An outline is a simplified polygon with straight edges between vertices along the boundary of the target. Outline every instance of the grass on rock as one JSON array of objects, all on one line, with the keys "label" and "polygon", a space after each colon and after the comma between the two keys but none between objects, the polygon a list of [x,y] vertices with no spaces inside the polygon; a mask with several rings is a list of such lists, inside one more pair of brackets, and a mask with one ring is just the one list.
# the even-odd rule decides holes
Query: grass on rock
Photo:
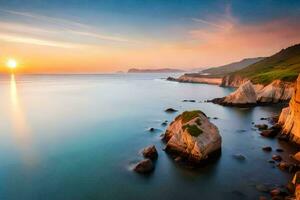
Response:
[{"label": "grass on rock", "polygon": [[204,132],[200,129],[199,129],[197,125],[192,125],[186,124],[188,125],[184,125],[183,128],[182,126],[183,130],[187,130],[188,133],[192,136],[197,137]]}]

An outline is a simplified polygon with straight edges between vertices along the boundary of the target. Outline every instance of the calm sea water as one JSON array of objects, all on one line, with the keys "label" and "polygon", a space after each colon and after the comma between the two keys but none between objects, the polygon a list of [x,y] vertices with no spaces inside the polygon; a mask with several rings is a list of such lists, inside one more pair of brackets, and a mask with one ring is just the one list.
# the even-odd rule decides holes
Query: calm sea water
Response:
[{"label": "calm sea water", "polygon": [[[259,107],[249,109],[229,108],[203,102],[204,100],[227,95],[232,90],[211,85],[174,83],[163,80],[168,74],[126,74],[122,75],[46,75],[24,76],[0,76],[0,200],[92,200],[97,199],[120,200],[142,199],[146,200],[159,199],[253,199],[261,195],[255,188],[256,184],[266,183],[285,184],[292,177],[288,173],[282,172],[267,161],[273,154],[261,151],[261,146],[281,147],[285,149],[284,156],[295,152],[294,148],[274,140],[261,137],[253,128],[252,121],[262,123],[259,118],[277,115],[281,106]],[[200,109],[209,116],[220,118],[210,120],[217,125],[223,138],[222,155],[216,162],[197,170],[190,170],[176,164],[162,150],[164,145],[160,140],[160,134],[166,129],[160,125],[165,119],[170,121],[178,114],[168,114],[163,111],[169,107],[177,108],[180,112],[187,110]],[[142,176],[131,171],[132,165],[141,159],[140,151],[144,146],[155,144],[159,151],[159,156],[154,173],[149,176]],[[246,161],[235,160],[232,155],[237,153],[246,156]],[[160,130],[152,134],[146,130],[151,126]],[[185,99],[196,99],[196,103],[181,102]],[[238,131],[242,129],[247,132]]]}]

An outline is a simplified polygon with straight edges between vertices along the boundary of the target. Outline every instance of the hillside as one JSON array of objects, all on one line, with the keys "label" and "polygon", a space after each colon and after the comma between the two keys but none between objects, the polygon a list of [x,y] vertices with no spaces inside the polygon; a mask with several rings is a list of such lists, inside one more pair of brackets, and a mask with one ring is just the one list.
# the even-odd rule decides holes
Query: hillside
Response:
[{"label": "hillside", "polygon": [[183,70],[177,69],[168,68],[154,69],[142,69],[132,68],[128,70],[128,73],[169,73],[184,72]]},{"label": "hillside", "polygon": [[231,75],[236,75],[250,79],[252,82],[256,83],[267,84],[272,82],[272,81],[277,79],[290,82],[295,81],[297,77],[300,72],[300,44],[299,44],[283,49],[279,52],[258,62],[238,71],[231,73]]},{"label": "hillside", "polygon": [[202,71],[202,73],[207,73],[211,75],[215,75],[217,76],[221,75],[223,76],[230,73],[234,72],[238,70],[240,70],[248,66],[264,59],[263,57],[258,57],[256,58],[247,58],[237,62],[235,62],[221,66],[207,69]]}]

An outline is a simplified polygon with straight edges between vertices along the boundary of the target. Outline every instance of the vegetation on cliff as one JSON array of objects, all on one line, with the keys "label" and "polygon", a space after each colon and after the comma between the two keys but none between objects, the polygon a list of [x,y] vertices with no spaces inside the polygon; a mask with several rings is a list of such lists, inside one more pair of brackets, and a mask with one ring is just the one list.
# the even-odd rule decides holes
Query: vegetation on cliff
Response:
[{"label": "vegetation on cliff", "polygon": [[202,73],[207,73],[211,75],[218,76],[224,76],[228,74],[242,69],[248,66],[264,59],[264,57],[258,57],[256,58],[246,58],[240,61],[236,62],[235,62],[221,66],[217,67],[210,68],[202,71]]},{"label": "vegetation on cliff", "polygon": [[296,80],[300,71],[300,44],[298,44],[293,46],[283,49],[279,52],[258,62],[251,65],[241,70],[231,73],[231,75],[238,75],[250,79],[253,83],[264,84],[268,84],[277,79],[289,82],[292,82]]}]

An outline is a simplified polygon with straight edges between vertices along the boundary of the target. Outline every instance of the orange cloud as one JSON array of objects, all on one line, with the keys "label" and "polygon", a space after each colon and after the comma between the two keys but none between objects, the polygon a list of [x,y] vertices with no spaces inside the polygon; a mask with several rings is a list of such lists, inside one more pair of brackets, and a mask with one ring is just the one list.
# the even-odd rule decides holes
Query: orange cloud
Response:
[{"label": "orange cloud", "polygon": [[[227,62],[237,60],[245,57],[266,56],[273,54],[283,48],[287,47],[300,41],[300,34],[299,36],[300,27],[297,22],[286,19],[282,19],[269,22],[256,24],[245,25],[235,21],[227,21],[218,25],[218,26],[224,28],[194,29],[189,32],[195,43],[195,44],[185,46],[199,52],[200,59],[209,58],[213,60],[219,60],[223,62]],[[216,63],[221,64],[217,61]]]}]

